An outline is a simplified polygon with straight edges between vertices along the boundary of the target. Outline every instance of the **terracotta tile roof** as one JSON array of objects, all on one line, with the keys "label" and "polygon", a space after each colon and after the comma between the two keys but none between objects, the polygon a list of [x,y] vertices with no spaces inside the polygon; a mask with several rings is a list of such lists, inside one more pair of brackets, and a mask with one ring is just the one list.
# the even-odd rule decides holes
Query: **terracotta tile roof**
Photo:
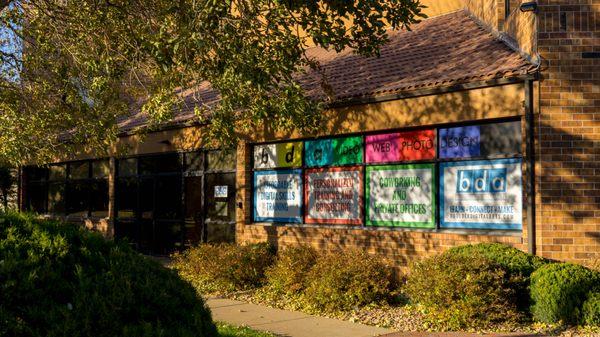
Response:
[{"label": "terracotta tile roof", "polygon": [[[337,53],[319,48],[312,48],[307,51],[308,55],[315,58],[321,63],[322,73],[314,71],[299,75],[297,79],[311,97],[317,99],[326,98],[320,84],[324,76],[334,95],[333,102],[359,98],[370,98],[407,92],[419,89],[435,88],[499,78],[509,78],[536,72],[536,67],[480,25],[464,10],[424,20],[420,23],[412,26],[412,31],[389,31],[390,42],[382,47],[380,57],[365,58],[347,50]],[[203,84],[192,93],[191,91],[180,93],[185,99],[184,107],[176,113],[171,123],[181,124],[194,118],[193,107],[200,102],[209,106],[219,102],[218,93],[207,84]],[[146,124],[146,117],[138,113],[120,123],[121,129],[125,131]]]}]

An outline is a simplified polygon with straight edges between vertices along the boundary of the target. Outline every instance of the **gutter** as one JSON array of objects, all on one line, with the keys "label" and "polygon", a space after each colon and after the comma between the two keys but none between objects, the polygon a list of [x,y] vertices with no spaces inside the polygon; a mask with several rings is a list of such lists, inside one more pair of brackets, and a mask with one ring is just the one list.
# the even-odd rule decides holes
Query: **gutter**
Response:
[{"label": "gutter", "polygon": [[526,184],[527,208],[526,212],[527,224],[527,239],[528,253],[535,255],[536,253],[536,228],[535,177],[535,134],[534,109],[533,84],[531,80],[525,80],[525,100],[526,128],[526,163],[527,177]]}]

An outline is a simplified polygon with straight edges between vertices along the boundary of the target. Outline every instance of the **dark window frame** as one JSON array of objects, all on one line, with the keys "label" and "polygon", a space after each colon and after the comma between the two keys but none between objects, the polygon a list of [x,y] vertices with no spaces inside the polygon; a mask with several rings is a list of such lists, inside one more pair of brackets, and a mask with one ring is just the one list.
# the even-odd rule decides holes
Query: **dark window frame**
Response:
[{"label": "dark window frame", "polygon": [[[229,151],[218,149],[197,149],[189,151],[175,151],[135,155],[116,158],[115,163],[115,207],[114,211],[116,228],[120,227],[119,223],[138,224],[145,222],[150,222],[155,229],[157,223],[162,223],[181,224],[181,234],[180,247],[184,247],[186,213],[185,202],[185,181],[186,177],[195,176],[201,176],[203,180],[205,175],[211,173],[236,173],[235,163],[229,170],[212,170],[208,168],[208,153],[220,151]],[[172,177],[179,177],[180,181],[180,186],[179,190],[180,198],[180,209],[176,217],[166,218],[156,217],[157,211],[157,199],[156,192],[159,179],[169,178]],[[127,179],[134,181],[137,185],[135,208],[132,217],[123,217],[119,216],[122,193],[120,190],[120,183]],[[150,160],[173,155],[178,155],[179,167],[177,171],[161,172],[154,170],[150,173],[141,171],[141,160]],[[152,216],[148,219],[143,219],[140,211],[141,203],[141,183],[143,179],[152,180],[153,188]],[[121,162],[127,160],[135,160],[136,174],[121,175]],[[200,167],[195,169],[190,170],[187,166],[187,156],[192,155],[196,155],[200,154]],[[230,150],[236,155],[235,150]]]}]

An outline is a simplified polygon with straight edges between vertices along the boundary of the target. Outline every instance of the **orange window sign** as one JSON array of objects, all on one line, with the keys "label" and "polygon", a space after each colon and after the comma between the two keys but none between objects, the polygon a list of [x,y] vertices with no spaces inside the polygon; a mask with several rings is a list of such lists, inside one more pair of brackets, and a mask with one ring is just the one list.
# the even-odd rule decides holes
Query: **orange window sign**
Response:
[{"label": "orange window sign", "polygon": [[398,144],[400,154],[399,157],[400,161],[408,161],[421,160],[434,159],[436,155],[435,130],[420,130],[418,131],[412,131],[399,133]]}]

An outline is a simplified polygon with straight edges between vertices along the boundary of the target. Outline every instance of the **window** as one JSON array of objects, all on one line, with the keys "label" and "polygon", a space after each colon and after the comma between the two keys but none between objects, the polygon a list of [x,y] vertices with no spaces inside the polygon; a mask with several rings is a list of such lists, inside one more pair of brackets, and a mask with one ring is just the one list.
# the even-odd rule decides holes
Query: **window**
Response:
[{"label": "window", "polygon": [[[161,254],[167,254],[188,244],[196,243],[202,240],[202,221],[205,214],[203,204],[210,202],[203,199],[203,192],[207,186],[204,182],[209,170],[211,175],[226,174],[235,170],[235,152],[207,151],[196,151],[184,153],[170,153],[126,158],[117,160],[117,171],[115,196],[117,216],[115,226],[116,237],[126,237],[142,251]],[[226,220],[235,218],[235,206],[233,202],[222,202],[229,199],[224,198],[218,203],[213,203],[217,211],[210,214]],[[234,183],[231,182],[230,190],[234,191]],[[233,182],[236,175],[232,175]]]},{"label": "window", "polygon": [[456,126],[403,130],[362,135],[255,145],[253,151],[254,187],[253,202],[253,217],[256,222],[304,223],[324,225],[348,225],[374,227],[420,228],[433,230],[448,229],[522,230],[522,180],[521,167],[523,146],[520,121],[473,123]]},{"label": "window", "polygon": [[30,166],[23,169],[23,178],[25,187],[24,200],[24,206],[25,210],[41,213],[45,213],[47,210],[47,198],[48,194],[47,187],[48,170],[44,168]]},{"label": "window", "polygon": [[96,160],[94,161],[82,161],[49,165],[48,167],[24,167],[25,204],[25,208],[33,211],[58,215],[71,215],[83,217],[91,216],[96,217],[108,217],[108,179],[110,168],[108,160]]}]

